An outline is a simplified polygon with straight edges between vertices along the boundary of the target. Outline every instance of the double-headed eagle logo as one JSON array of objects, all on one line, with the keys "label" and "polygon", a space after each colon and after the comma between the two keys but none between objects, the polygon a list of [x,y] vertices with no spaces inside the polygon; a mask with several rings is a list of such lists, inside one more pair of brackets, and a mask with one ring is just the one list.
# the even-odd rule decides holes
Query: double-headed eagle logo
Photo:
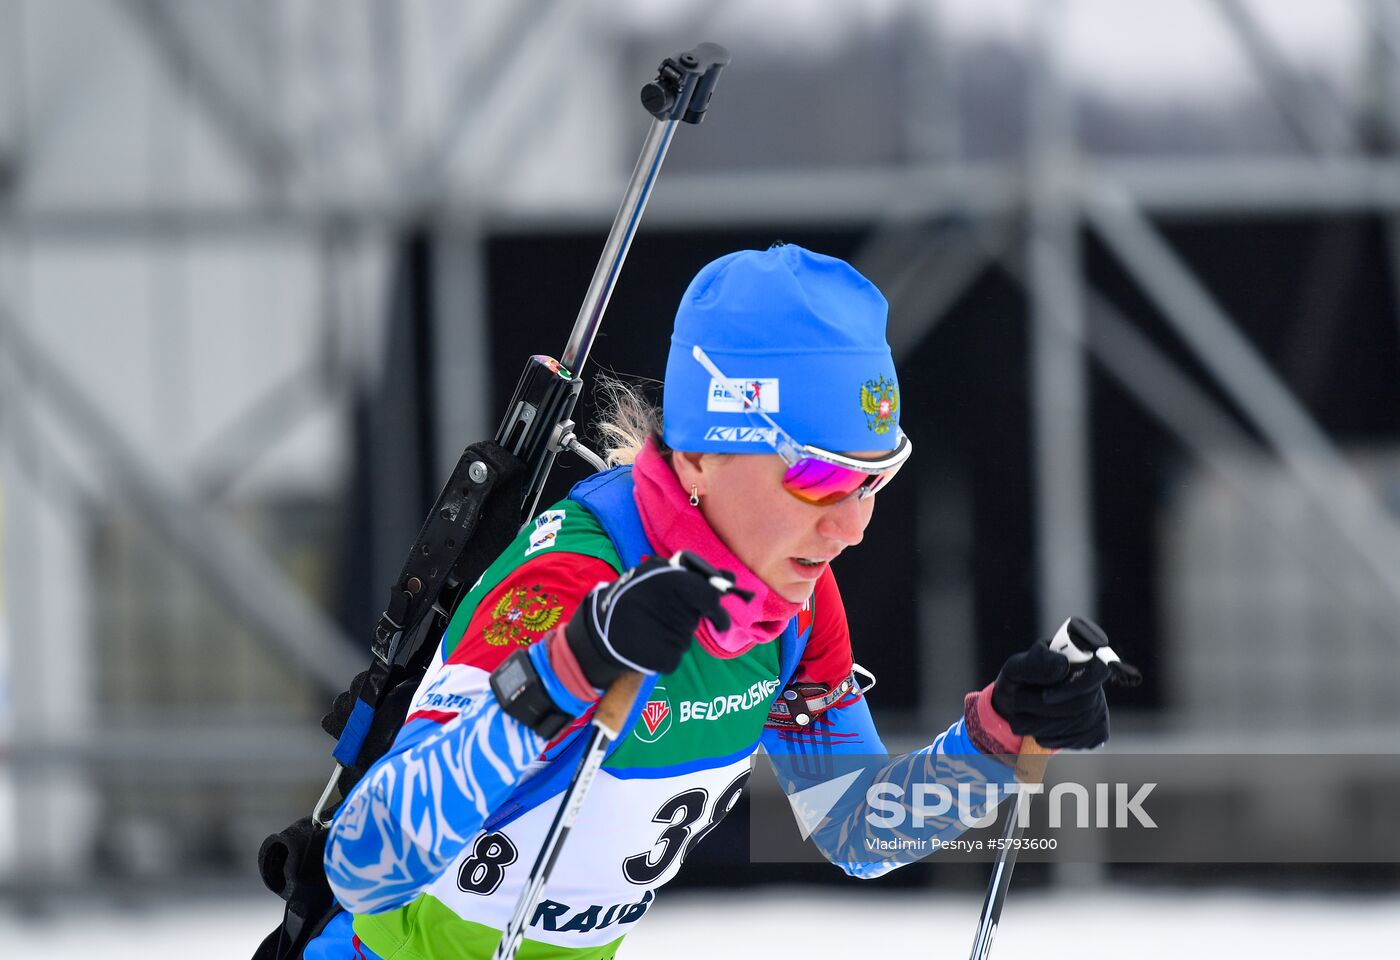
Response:
[{"label": "double-headed eagle logo", "polygon": [[521,587],[506,592],[492,609],[492,621],[482,633],[486,642],[500,647],[513,642],[526,647],[535,639],[555,626],[562,617],[563,607],[557,596],[544,592],[539,584],[528,589]]},{"label": "double-headed eagle logo", "polygon": [[895,383],[881,376],[876,379],[868,380],[861,388],[861,408],[867,419],[867,425],[876,434],[886,434],[895,422],[894,417],[899,407],[898,389]]}]

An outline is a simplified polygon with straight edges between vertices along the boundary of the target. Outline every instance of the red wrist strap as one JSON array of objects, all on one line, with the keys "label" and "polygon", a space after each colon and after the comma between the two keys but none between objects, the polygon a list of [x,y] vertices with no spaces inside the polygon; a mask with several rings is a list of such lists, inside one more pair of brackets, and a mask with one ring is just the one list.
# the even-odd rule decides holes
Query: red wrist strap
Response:
[{"label": "red wrist strap", "polygon": [[557,677],[569,692],[581,700],[590,702],[598,699],[600,694],[587,680],[565,636],[565,624],[559,624],[540,640],[546,647],[546,652]]},{"label": "red wrist strap", "polygon": [[1023,738],[1013,732],[1009,724],[992,706],[993,683],[978,691],[968,693],[964,702],[964,715],[969,737],[981,752],[991,754],[1016,755],[1020,753]]}]

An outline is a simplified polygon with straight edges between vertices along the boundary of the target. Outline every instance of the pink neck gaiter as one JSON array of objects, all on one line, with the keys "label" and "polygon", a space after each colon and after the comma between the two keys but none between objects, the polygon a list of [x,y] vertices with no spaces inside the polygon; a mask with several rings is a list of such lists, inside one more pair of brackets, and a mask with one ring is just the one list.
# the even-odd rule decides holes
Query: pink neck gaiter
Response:
[{"label": "pink neck gaiter", "polygon": [[736,573],[738,586],[755,593],[754,601],[747,603],[732,594],[721,601],[734,621],[728,631],[719,635],[708,621],[702,621],[697,636],[703,648],[712,655],[726,659],[741,656],[759,644],[769,642],[776,638],[801,608],[773,591],[737,558],[710,527],[699,508],[690,505],[688,496],[670,465],[650,439],[633,466],[634,496],[647,537],[659,555],[668,557],[682,549],[689,550],[716,567]]}]

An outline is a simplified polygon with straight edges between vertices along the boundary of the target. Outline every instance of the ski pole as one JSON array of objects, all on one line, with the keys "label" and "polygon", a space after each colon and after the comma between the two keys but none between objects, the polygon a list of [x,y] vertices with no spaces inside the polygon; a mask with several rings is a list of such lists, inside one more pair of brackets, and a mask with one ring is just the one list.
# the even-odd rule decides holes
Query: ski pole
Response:
[{"label": "ski pole", "polygon": [[627,672],[618,678],[601,699],[591,722],[583,758],[564,795],[544,839],[515,909],[492,956],[492,960],[513,960],[520,946],[527,926],[588,791],[612,743],[621,735],[642,680],[642,674]]},{"label": "ski pole", "polygon": [[[513,960],[554,865],[585,798],[613,742],[626,732],[626,723],[640,687],[642,674],[625,671],[607,690],[594,712],[583,757],[567,788],[543,841],[512,916],[493,955],[492,960]],[[755,594],[743,589],[698,558],[679,552],[667,561],[674,567],[686,567],[707,577],[711,585],[722,594],[735,594],[746,602],[752,601]]]},{"label": "ski pole", "polygon": [[[1015,796],[1007,817],[1003,838],[1004,842],[998,853],[984,902],[971,954],[971,960],[987,960],[1000,919],[1016,858],[1016,843],[1023,831],[1020,814],[1021,804],[1029,800],[1019,791]],[[1016,766],[1016,777],[1022,784],[1039,784],[1042,780],[1051,751],[1043,747],[1032,737],[1025,736]]]},{"label": "ski pole", "polygon": [[[1021,804],[1031,802],[1023,792],[1017,791],[1008,814],[1001,847],[990,878],[970,956],[972,960],[987,960],[1000,919],[1017,856],[1017,842],[1023,833]],[[1109,669],[1109,680],[1120,685],[1133,686],[1142,681],[1139,670],[1121,661],[1100,630],[1070,629],[1074,618],[1069,618],[1060,626],[1050,644],[1050,650],[1063,656],[1072,664],[1079,665],[1098,658]],[[1022,784],[1040,784],[1043,780],[1048,760],[1053,751],[1042,746],[1033,737],[1025,736],[1016,764],[1015,776]]]}]

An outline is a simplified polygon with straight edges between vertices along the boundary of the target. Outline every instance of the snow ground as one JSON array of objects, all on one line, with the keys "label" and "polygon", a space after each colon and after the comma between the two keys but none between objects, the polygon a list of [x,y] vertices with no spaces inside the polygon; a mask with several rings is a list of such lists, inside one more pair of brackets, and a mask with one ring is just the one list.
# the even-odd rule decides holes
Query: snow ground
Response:
[{"label": "snow ground", "polygon": [[[1255,893],[1112,892],[1090,901],[1078,896],[1012,891],[994,947],[993,957],[1092,960],[1266,957],[1270,960],[1321,956],[1394,957],[1400,940],[1400,897],[1265,896]],[[910,958],[962,958],[968,953],[981,899],[895,891],[809,892],[781,890],[762,893],[692,894],[665,896],[619,954],[623,960],[713,960],[714,956],[764,957],[826,954],[817,945],[835,947],[833,954]],[[0,957],[123,960],[194,957],[200,960],[247,960],[274,920],[275,906],[265,897],[221,903],[198,901],[167,909],[77,909],[61,922],[25,920],[0,909]]]}]

